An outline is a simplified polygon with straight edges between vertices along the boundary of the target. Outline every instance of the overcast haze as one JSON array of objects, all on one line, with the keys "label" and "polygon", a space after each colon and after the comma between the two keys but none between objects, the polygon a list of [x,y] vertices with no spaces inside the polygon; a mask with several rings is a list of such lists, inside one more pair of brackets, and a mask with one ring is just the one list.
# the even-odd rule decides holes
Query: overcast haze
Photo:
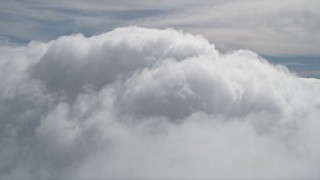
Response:
[{"label": "overcast haze", "polygon": [[320,4],[318,0],[284,0],[280,1],[274,0],[247,0],[233,1],[229,0],[197,1],[171,1],[167,0],[161,1],[103,1],[99,0],[89,1],[84,0],[70,1],[57,0],[51,1],[30,0],[26,1],[17,0],[13,1],[3,0],[1,4],[1,36],[13,41],[48,40],[64,35],[81,32],[90,35],[104,32],[120,26],[135,25],[160,28],[173,27],[204,35],[221,49],[226,50],[243,48],[253,50],[261,54],[277,56],[299,55],[308,56],[319,56],[320,34],[320,10]]},{"label": "overcast haze", "polygon": [[0,44],[28,43],[33,40],[49,41],[63,35],[69,35],[75,33],[81,33],[88,36],[100,34],[118,27],[135,25],[153,28],[166,28],[170,27],[185,31],[204,35],[210,42],[215,44],[219,50],[223,52],[240,49],[247,49],[252,50],[267,58],[271,63],[284,65],[303,76],[320,78],[320,56],[319,52],[320,40],[320,2],[316,0],[228,0],[202,0],[198,1],[182,0],[174,1],[164,0],[160,2],[152,0],[123,1],[95,0],[88,1],[84,0],[67,1],[61,0],[48,1],[36,0],[2,0],[0,4]]},{"label": "overcast haze", "polygon": [[297,1],[293,0],[273,1],[170,1],[58,1],[8,1],[0,1],[0,179],[64,179],[121,178],[134,179],[141,178],[152,179],[199,178],[264,178],[269,179],[278,178],[316,179],[320,177],[320,120],[319,48],[320,43],[319,32],[320,20],[319,2],[315,0]]}]

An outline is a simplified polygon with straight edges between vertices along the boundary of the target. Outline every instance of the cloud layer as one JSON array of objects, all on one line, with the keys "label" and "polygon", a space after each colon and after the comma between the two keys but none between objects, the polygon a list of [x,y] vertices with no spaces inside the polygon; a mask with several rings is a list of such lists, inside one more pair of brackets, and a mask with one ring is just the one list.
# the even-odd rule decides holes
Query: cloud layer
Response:
[{"label": "cloud layer", "polygon": [[252,0],[176,0],[173,4],[170,0],[155,1],[137,0],[133,2],[120,0],[116,1],[106,0],[80,0],[67,2],[60,0],[45,1],[41,0],[2,0],[0,4],[0,44],[11,42],[25,43],[31,40],[50,40],[62,35],[67,35],[80,32],[89,35],[95,35],[120,26],[136,25],[153,28],[165,28],[169,27],[203,35],[216,44],[219,49],[225,51],[240,49],[249,49],[263,55],[274,56],[304,56],[319,57],[320,35],[320,4],[318,0],[264,0],[260,1]]},{"label": "cloud layer", "polygon": [[162,30],[133,27],[117,28],[107,33],[91,37],[86,37],[80,34],[62,37],[46,43],[32,42],[25,46],[1,46],[0,77],[0,178],[26,178],[35,179],[58,178],[185,178],[236,177],[253,178],[262,177],[266,178],[319,177],[320,155],[319,135],[320,123],[318,119],[320,115],[320,80],[300,78],[288,71],[284,66],[273,66],[252,51],[243,50],[220,54],[211,43],[203,37],[169,29]]}]

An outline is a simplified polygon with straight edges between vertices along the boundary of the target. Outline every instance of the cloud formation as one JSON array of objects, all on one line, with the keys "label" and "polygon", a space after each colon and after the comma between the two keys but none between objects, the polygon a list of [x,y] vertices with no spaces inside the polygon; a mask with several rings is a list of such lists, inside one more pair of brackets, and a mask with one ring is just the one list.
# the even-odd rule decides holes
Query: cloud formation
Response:
[{"label": "cloud formation", "polygon": [[134,27],[116,29],[101,35],[86,37],[80,34],[65,36],[49,42],[32,42],[25,46],[1,46],[0,77],[0,178],[27,178],[31,179],[68,178],[208,178],[216,177],[235,178],[273,178],[314,178],[319,177],[320,155],[319,135],[320,97],[320,80],[301,78],[289,72],[284,66],[273,66],[252,51],[241,50],[220,54],[211,43],[203,37],[170,29],[163,30]]}]

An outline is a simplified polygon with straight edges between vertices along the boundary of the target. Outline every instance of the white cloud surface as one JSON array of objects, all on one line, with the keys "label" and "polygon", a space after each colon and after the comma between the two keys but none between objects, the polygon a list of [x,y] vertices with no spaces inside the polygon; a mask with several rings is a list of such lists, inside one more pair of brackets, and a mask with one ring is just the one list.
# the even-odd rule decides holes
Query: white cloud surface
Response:
[{"label": "white cloud surface", "polygon": [[80,34],[62,37],[46,43],[32,42],[26,46],[1,46],[0,77],[0,178],[44,179],[49,178],[173,178],[294,178],[319,178],[320,154],[319,136],[320,124],[320,80],[301,78],[289,72],[284,66],[273,66],[253,52],[242,50],[221,54],[203,37],[169,29],[162,30],[133,27],[117,28],[107,33],[91,37],[85,37]]}]

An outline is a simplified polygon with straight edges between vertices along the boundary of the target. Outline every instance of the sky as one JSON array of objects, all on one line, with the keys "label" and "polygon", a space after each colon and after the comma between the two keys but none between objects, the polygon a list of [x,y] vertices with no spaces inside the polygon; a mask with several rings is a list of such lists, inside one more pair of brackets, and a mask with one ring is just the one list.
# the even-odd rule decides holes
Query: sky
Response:
[{"label": "sky", "polygon": [[0,7],[0,179],[52,180],[103,179],[320,179],[320,153],[320,117],[319,42],[319,2],[310,0],[257,1],[253,0],[177,1],[106,1],[98,0],[90,1],[80,0],[74,1],[2,0]]},{"label": "sky", "polygon": [[152,0],[148,1],[144,0],[129,1],[123,0],[116,1],[104,0],[94,0],[90,1],[84,0],[67,1],[61,0],[48,1],[36,0],[2,0],[0,4],[0,43],[27,43],[33,40],[48,41],[63,35],[68,35],[76,33],[81,33],[88,36],[95,35],[112,30],[118,27],[129,26],[133,25],[137,26],[162,29],[170,27],[188,32],[205,36],[210,42],[214,43],[219,50],[223,52],[240,49],[248,49],[256,52],[265,57],[272,63],[281,63],[305,77],[320,78],[320,54],[319,50],[320,42],[320,15],[319,11],[320,5],[319,0],[284,0],[280,1],[274,0],[205,0],[195,1],[187,0],[183,1],[179,0],[173,2],[168,0],[158,1]]}]

